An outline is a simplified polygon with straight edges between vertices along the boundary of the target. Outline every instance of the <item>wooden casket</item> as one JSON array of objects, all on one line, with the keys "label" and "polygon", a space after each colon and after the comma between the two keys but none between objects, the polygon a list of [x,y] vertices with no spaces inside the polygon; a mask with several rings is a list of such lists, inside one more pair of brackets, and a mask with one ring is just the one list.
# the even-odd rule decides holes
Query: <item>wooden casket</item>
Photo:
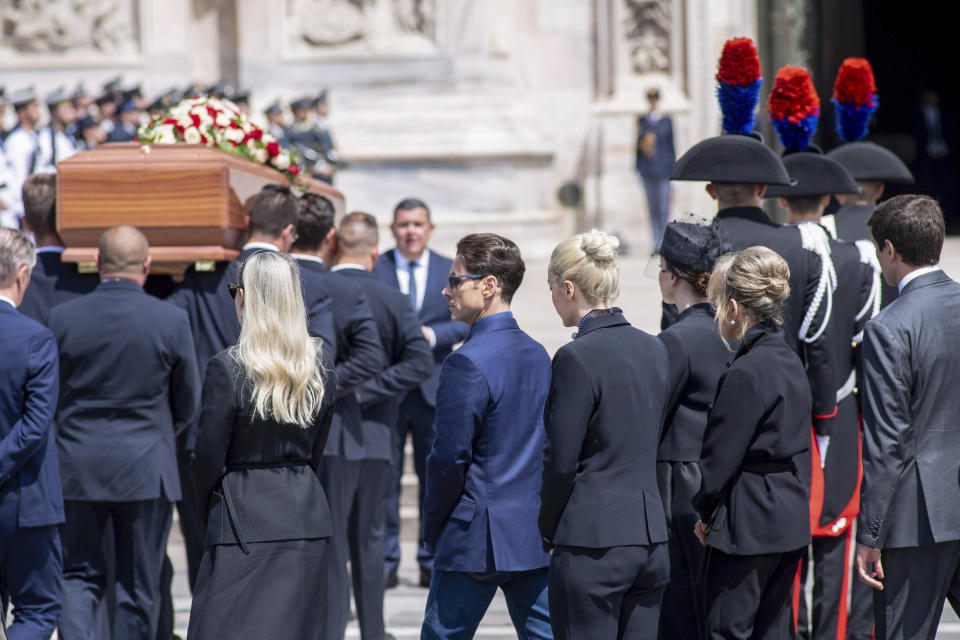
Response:
[{"label": "wooden casket", "polygon": [[[63,255],[64,261],[89,263],[95,260],[99,238],[104,230],[118,224],[131,224],[141,229],[149,239],[153,273],[181,274],[187,266],[196,262],[233,260],[246,240],[245,218],[251,199],[269,183],[290,184],[285,175],[273,169],[210,147],[180,143],[169,145],[145,145],[138,143],[112,143],[73,156],[59,163],[57,175],[57,229],[67,248]],[[338,217],[344,213],[345,203],[343,195],[328,185],[308,178],[301,178],[301,185],[332,200]]]}]

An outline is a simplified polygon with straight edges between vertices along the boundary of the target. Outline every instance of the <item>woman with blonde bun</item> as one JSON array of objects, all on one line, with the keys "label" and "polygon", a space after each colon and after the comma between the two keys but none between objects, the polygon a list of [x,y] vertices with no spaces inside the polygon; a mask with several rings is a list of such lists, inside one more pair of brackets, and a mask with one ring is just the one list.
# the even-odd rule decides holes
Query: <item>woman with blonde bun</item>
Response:
[{"label": "woman with blonde bun", "polygon": [[629,325],[621,309],[611,306],[619,291],[619,270],[615,261],[619,240],[595,229],[560,243],[552,254],[547,276],[553,304],[565,327],[578,327],[573,341],[560,348],[553,359],[551,385],[544,411],[546,434],[539,523],[545,547],[551,550],[549,597],[552,627],[556,639],[656,639],[660,602],[669,577],[668,534],[656,478],[656,452],[667,401],[669,376],[666,350],[657,338]]},{"label": "woman with blonde bun", "polygon": [[715,261],[730,249],[722,240],[715,226],[688,222],[671,222],[666,226],[659,252],[660,266],[658,280],[664,302],[674,305],[678,312],[676,321],[658,335],[668,352],[671,392],[664,425],[659,441],[657,471],[670,534],[670,582],[665,591],[660,614],[660,639],[702,638],[702,624],[696,580],[706,552],[692,531],[699,517],[690,502],[700,486],[699,459],[709,408],[714,399],[719,380],[727,368],[731,355],[717,332],[714,320],[714,310],[707,297],[707,285]]},{"label": "woman with blonde bun", "polygon": [[208,363],[204,380],[198,439],[192,463],[196,499],[206,526],[205,547],[196,584],[187,638],[325,638],[327,547],[332,530],[327,500],[316,473],[329,430],[337,384],[332,362],[319,341],[308,334],[297,263],[283,253],[264,251],[252,254],[240,268],[237,283],[229,285],[241,326],[238,343],[214,356]]},{"label": "woman with blonde bun", "polygon": [[796,634],[792,612],[793,587],[804,548],[811,542],[807,474],[810,467],[810,418],[812,398],[802,362],[786,344],[781,327],[783,305],[789,294],[789,268],[780,255],[765,247],[751,247],[718,259],[709,282],[708,294],[716,310],[716,322],[724,339],[741,341],[731,365],[721,378],[705,430],[700,463],[702,481],[693,503],[700,517],[694,531],[708,552],[704,581],[706,638],[714,639],[747,638],[794,638]]}]

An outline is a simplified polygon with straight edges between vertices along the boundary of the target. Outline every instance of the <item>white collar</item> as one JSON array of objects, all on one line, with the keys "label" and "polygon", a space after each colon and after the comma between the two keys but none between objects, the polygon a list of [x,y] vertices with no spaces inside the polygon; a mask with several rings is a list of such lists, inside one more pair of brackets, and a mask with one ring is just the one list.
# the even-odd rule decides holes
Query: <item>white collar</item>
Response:
[{"label": "white collar", "polygon": [[344,270],[356,270],[367,271],[366,267],[362,265],[354,263],[344,263],[333,266],[330,271],[334,272]]},{"label": "white collar", "polygon": [[16,309],[17,304],[16,306],[14,303],[12,299],[5,297],[7,296],[0,295],[0,302],[5,302],[9,304]]},{"label": "white collar", "polygon": [[[411,262],[396,248],[394,251],[396,262],[398,270],[408,271]],[[417,261],[418,266],[427,268],[429,264],[429,257],[430,253],[429,249],[425,249]]]},{"label": "white collar", "polygon": [[270,243],[264,242],[255,241],[246,243],[242,248],[242,251],[246,251],[250,249],[254,249],[271,251],[278,252],[279,250],[276,246]]},{"label": "white collar", "polygon": [[39,247],[35,250],[37,254],[46,253],[55,253],[62,254],[65,250],[65,248],[61,246],[46,246],[42,247]]},{"label": "white collar", "polygon": [[907,284],[918,277],[922,276],[940,269],[939,265],[931,265],[914,270],[903,277],[898,285],[898,294],[901,293]]},{"label": "white collar", "polygon": [[318,263],[322,265],[324,264],[323,259],[313,255],[297,253],[290,253],[289,255],[296,260],[301,260],[305,261]]}]

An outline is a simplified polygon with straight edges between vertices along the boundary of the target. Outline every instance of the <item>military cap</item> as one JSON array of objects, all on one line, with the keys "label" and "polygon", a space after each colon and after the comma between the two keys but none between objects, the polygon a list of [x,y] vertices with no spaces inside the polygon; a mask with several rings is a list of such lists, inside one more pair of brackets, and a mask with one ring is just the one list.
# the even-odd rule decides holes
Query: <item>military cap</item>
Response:
[{"label": "military cap", "polygon": [[33,87],[27,88],[11,93],[8,98],[9,103],[13,105],[15,109],[20,109],[28,105],[33,102],[37,101],[37,95]]},{"label": "military cap", "polygon": [[236,104],[249,104],[250,90],[239,90],[234,93],[231,99]]},{"label": "military cap", "polygon": [[282,108],[279,101],[275,101],[267,107],[264,111],[265,115],[274,115],[282,113]]},{"label": "military cap", "polygon": [[125,103],[133,100],[137,98],[142,98],[143,94],[139,85],[122,91],[122,101]]},{"label": "military cap", "polygon": [[789,175],[797,183],[792,186],[784,186],[776,185],[768,187],[764,197],[785,197],[816,196],[839,194],[853,194],[860,193],[860,188],[847,170],[839,163],[827,157],[816,147],[811,146],[807,151],[786,154],[782,161]]},{"label": "military cap", "polygon": [[116,93],[120,91],[121,77],[117,76],[104,84],[102,88],[104,93]]},{"label": "military cap", "polygon": [[779,157],[759,139],[752,136],[733,134],[726,134],[701,141],[686,152],[675,162],[671,175],[671,180],[751,184],[782,185],[793,184]]},{"label": "military cap", "polygon": [[203,87],[196,83],[192,83],[185,88],[182,93],[182,98],[191,98],[198,97],[204,94]]},{"label": "military cap", "polygon": [[76,124],[78,131],[82,132],[87,129],[99,126],[99,124],[96,119],[91,116],[87,115],[79,119]]},{"label": "military cap", "polygon": [[885,182],[907,184],[914,184],[914,177],[903,161],[892,152],[874,143],[858,141],[841,145],[828,153],[827,157],[843,165],[856,181]]},{"label": "military cap", "polygon": [[67,93],[63,87],[59,87],[46,96],[45,101],[46,105],[51,109],[64,102],[72,101],[72,96]]},{"label": "military cap", "polygon": [[689,222],[673,221],[666,225],[658,254],[671,263],[701,273],[710,273],[716,261],[720,256],[730,251],[731,247],[724,241],[715,225],[708,225]]},{"label": "military cap", "polygon": [[75,101],[88,96],[88,93],[85,88],[82,82],[77,84],[71,97],[71,99]]},{"label": "military cap", "polygon": [[313,99],[309,97],[303,97],[292,101],[290,104],[290,108],[293,110],[310,109],[313,105]]},{"label": "military cap", "polygon": [[327,103],[328,92],[324,88],[317,96],[312,99],[310,107],[315,107],[319,104],[323,104]]}]

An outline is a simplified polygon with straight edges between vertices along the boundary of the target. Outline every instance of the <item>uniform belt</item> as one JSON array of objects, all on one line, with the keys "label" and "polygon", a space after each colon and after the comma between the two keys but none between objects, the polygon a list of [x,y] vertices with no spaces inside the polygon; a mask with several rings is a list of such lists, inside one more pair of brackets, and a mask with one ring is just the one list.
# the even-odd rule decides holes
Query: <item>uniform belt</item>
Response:
[{"label": "uniform belt", "polygon": [[741,466],[741,470],[749,473],[760,474],[765,474],[789,471],[794,472],[798,469],[792,459],[752,459],[747,458]]},{"label": "uniform belt", "polygon": [[856,389],[857,378],[856,377],[856,370],[854,367],[851,371],[847,379],[841,388],[837,392],[837,405],[852,394]]},{"label": "uniform belt", "polygon": [[238,471],[252,469],[267,469],[272,468],[295,467],[307,466],[311,463],[305,460],[289,460],[285,461],[265,462],[254,462],[228,463],[226,467],[227,471]]}]

